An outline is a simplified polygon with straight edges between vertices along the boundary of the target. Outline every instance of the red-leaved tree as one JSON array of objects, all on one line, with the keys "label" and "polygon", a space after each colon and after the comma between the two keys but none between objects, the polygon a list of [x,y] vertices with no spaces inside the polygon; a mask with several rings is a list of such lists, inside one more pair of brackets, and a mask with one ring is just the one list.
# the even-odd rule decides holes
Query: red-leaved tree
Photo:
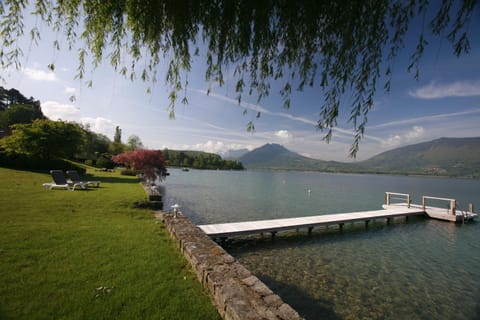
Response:
[{"label": "red-leaved tree", "polygon": [[111,157],[115,163],[123,165],[130,169],[135,170],[139,170],[143,172],[146,178],[152,180],[156,180],[158,177],[161,181],[165,177],[167,172],[163,154],[160,150],[155,150],[137,149],[136,150],[125,152]]}]

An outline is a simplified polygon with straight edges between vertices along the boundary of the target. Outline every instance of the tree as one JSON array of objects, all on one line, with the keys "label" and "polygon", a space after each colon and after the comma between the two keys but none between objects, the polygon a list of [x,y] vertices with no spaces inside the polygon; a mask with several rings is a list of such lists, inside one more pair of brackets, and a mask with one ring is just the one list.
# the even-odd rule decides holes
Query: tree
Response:
[{"label": "tree", "polygon": [[0,111],[7,109],[11,105],[19,104],[22,105],[33,105],[36,109],[40,110],[40,102],[32,97],[27,98],[21,93],[16,89],[12,88],[10,89],[6,89],[0,85]]},{"label": "tree", "polygon": [[118,127],[120,126],[116,126],[115,130],[114,139],[114,143],[121,143],[121,136],[122,130]]},{"label": "tree", "polygon": [[[166,84],[171,87],[169,110],[173,118],[176,101],[189,102],[184,94],[193,56],[204,57],[207,66],[205,74],[207,83],[225,84],[225,70],[234,70],[235,87],[239,104],[244,94],[255,95],[259,101],[270,93],[272,81],[282,81],[282,88],[279,93],[284,100],[284,107],[289,108],[292,91],[303,90],[305,86],[317,87],[325,99],[319,109],[318,128],[325,132],[324,139],[329,142],[345,99],[349,104],[350,121],[355,135],[350,154],[355,156],[366,127],[368,114],[373,105],[374,96],[381,80],[385,91],[390,91],[392,71],[396,58],[403,47],[408,28],[416,22],[423,26],[419,33],[417,45],[411,54],[407,69],[419,78],[419,63],[428,44],[428,32],[451,43],[454,56],[458,56],[469,51],[469,24],[479,0],[457,0],[432,1],[428,0],[332,1],[305,0],[301,1],[204,0],[150,1],[125,0],[71,1],[35,0],[33,14],[55,30],[62,30],[66,37],[67,48],[79,50],[78,79],[84,79],[87,56],[91,56],[94,68],[106,58],[117,72],[133,80],[140,78],[144,81],[156,83],[158,64],[167,65]],[[18,38],[24,33],[23,17],[29,0],[0,2],[2,54],[0,58],[0,66],[5,69],[13,65],[19,67],[22,53]],[[36,25],[30,32],[33,43],[40,39],[40,30]],[[61,50],[59,41],[54,41],[54,48]],[[253,130],[255,125],[250,121],[246,129]],[[353,90],[352,98],[343,96]]]},{"label": "tree", "polygon": [[0,140],[0,144],[8,154],[23,154],[33,158],[45,159],[48,160],[58,158],[73,158],[77,152],[81,151],[83,139],[83,132],[77,124],[60,121],[53,121],[46,119],[37,119],[29,124],[16,124],[12,126],[12,135]]},{"label": "tree", "polygon": [[3,120],[0,121],[0,128],[5,128],[11,125],[16,124],[23,124],[30,123],[36,119],[41,119],[45,118],[41,110],[33,105],[18,104],[14,104],[9,106],[5,111],[0,111]]},{"label": "tree", "polygon": [[116,163],[124,165],[128,168],[134,170],[138,170],[143,171],[145,177],[151,180],[151,181],[155,181],[157,178],[161,180],[165,177],[167,172],[165,163],[162,152],[160,150],[156,150],[136,149],[136,150],[125,152],[112,157],[112,160]]},{"label": "tree", "polygon": [[136,135],[132,135],[128,138],[127,142],[127,146],[132,150],[139,149],[143,148],[143,143],[142,143],[140,138]]},{"label": "tree", "polygon": [[80,128],[84,131],[84,141],[82,149],[79,155],[78,155],[80,159],[97,160],[101,155],[106,153],[109,151],[109,147],[111,143],[110,139],[107,136],[91,131],[89,125],[85,125],[79,124]]}]

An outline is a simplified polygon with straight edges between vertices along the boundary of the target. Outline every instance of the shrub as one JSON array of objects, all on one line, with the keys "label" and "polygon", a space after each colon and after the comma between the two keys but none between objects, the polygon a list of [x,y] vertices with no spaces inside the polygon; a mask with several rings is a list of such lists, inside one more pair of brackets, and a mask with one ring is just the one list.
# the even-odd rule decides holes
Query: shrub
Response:
[{"label": "shrub", "polygon": [[136,176],[139,172],[139,171],[128,169],[123,169],[125,170],[121,170],[120,173],[121,175],[130,176]]},{"label": "shrub", "polygon": [[37,171],[48,172],[53,169],[62,170],[64,171],[69,170],[76,170],[83,175],[86,171],[85,169],[65,160],[59,159],[40,159],[36,157],[30,157],[26,155],[22,154],[10,153],[2,152],[0,149],[0,166],[15,169]]},{"label": "shrub", "polygon": [[114,162],[109,158],[108,158],[104,155],[103,155],[99,157],[96,162],[96,167],[102,168],[113,169],[115,166],[115,162]]}]

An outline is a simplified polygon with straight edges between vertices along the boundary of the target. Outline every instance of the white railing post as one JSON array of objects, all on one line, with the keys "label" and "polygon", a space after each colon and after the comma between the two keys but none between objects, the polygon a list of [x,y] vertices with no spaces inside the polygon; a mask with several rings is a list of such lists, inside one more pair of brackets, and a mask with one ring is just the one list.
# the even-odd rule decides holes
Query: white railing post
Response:
[{"label": "white railing post", "polygon": [[422,196],[422,208],[425,212],[426,206],[426,197],[424,196]]},{"label": "white railing post", "polygon": [[410,208],[411,201],[411,197],[409,193],[407,196],[407,207]]},{"label": "white railing post", "polygon": [[451,214],[455,216],[456,214],[456,201],[457,200],[453,199],[451,201]]},{"label": "white railing post", "polygon": [[389,206],[390,204],[390,193],[388,192],[386,192],[386,205]]}]

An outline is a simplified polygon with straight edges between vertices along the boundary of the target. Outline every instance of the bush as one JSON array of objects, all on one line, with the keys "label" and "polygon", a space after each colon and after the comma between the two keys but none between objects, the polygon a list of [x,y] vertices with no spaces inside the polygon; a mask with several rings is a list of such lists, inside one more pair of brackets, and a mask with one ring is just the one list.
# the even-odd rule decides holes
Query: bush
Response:
[{"label": "bush", "polygon": [[21,154],[8,154],[0,150],[0,166],[15,169],[34,171],[48,172],[54,169],[66,171],[67,170],[76,170],[83,175],[87,170],[72,163],[65,160],[59,159],[41,159],[34,157],[29,157],[25,155]]},{"label": "bush", "polygon": [[125,170],[121,170],[120,173],[121,175],[130,176],[135,176],[140,173],[140,171],[128,169],[123,169]]},{"label": "bush", "polygon": [[103,155],[99,157],[96,162],[96,167],[110,169],[114,169],[114,168],[116,164],[109,158],[107,158]]}]

